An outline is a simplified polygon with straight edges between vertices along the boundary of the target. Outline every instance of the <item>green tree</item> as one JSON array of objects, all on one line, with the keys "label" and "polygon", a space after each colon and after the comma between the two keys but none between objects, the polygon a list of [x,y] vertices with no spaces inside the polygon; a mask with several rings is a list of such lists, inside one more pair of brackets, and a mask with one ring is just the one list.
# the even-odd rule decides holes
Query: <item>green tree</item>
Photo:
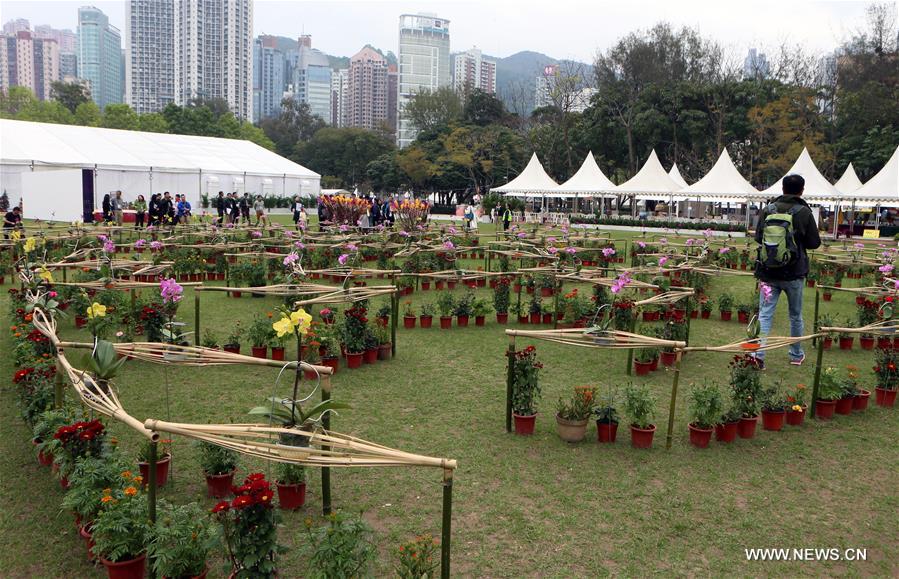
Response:
[{"label": "green tree", "polygon": [[5,118],[16,118],[19,113],[38,101],[32,91],[26,87],[18,86],[12,86],[6,91],[0,91],[0,113]]},{"label": "green tree", "polygon": [[243,121],[240,125],[237,138],[253,142],[269,150],[275,151],[275,144],[265,133],[261,128],[256,126],[249,122]]},{"label": "green tree", "polygon": [[370,162],[366,167],[366,173],[367,179],[373,190],[378,192],[398,190],[403,184],[404,180],[404,176],[397,162],[397,156],[395,152],[391,152],[380,156]]},{"label": "green tree", "polygon": [[90,97],[89,91],[83,84],[74,82],[70,83],[62,81],[52,81],[51,88],[50,98],[58,102],[67,108],[70,112],[75,113],[78,106],[89,101]]},{"label": "green tree", "polygon": [[30,102],[19,111],[15,118],[19,120],[60,124],[73,124],[74,118],[71,112],[58,102],[54,101],[35,101]]},{"label": "green tree", "polygon": [[139,126],[139,116],[128,104],[110,104],[106,106],[103,115],[102,126],[108,128],[130,130],[138,130]]},{"label": "green tree", "polygon": [[475,89],[467,93],[464,104],[462,115],[464,122],[482,126],[503,122],[508,114],[503,103],[494,95],[480,89]]},{"label": "green tree", "polygon": [[424,187],[428,180],[438,174],[437,168],[435,164],[429,160],[424,150],[418,144],[414,144],[398,152],[396,160],[397,164],[414,187],[419,188]]},{"label": "green tree", "polygon": [[392,142],[371,131],[359,128],[323,128],[316,132],[309,141],[298,146],[295,157],[297,161],[323,175],[332,175],[342,179],[342,187],[351,188],[363,182],[367,176],[366,169],[370,162],[384,154],[393,150],[394,146]]},{"label": "green tree", "polygon": [[294,154],[298,144],[308,141],[319,130],[326,126],[322,119],[312,114],[308,104],[300,102],[291,98],[284,98],[281,103],[282,107],[281,113],[275,117],[263,120],[261,126],[267,137],[274,143],[276,152],[283,156],[290,156]]},{"label": "green tree", "polygon": [[459,121],[462,117],[463,106],[459,95],[450,87],[441,87],[435,91],[423,90],[414,95],[405,106],[405,114],[411,123],[418,131],[425,132],[432,131],[455,121]]},{"label": "green tree", "polygon": [[139,130],[145,132],[166,133],[170,132],[168,124],[164,116],[159,113],[146,113],[139,116]]},{"label": "green tree", "polygon": [[74,121],[75,125],[94,127],[100,126],[102,119],[102,114],[98,106],[93,101],[89,100],[80,104],[79,104],[74,112]]},{"label": "green tree", "polygon": [[447,165],[441,173],[447,173],[452,170],[458,168],[464,176],[469,193],[456,201],[465,202],[475,193],[480,193],[494,184],[497,178],[503,179],[511,167],[519,167],[525,159],[525,144],[523,139],[507,128],[495,124],[483,127],[458,127],[442,139],[444,149],[438,161]]}]

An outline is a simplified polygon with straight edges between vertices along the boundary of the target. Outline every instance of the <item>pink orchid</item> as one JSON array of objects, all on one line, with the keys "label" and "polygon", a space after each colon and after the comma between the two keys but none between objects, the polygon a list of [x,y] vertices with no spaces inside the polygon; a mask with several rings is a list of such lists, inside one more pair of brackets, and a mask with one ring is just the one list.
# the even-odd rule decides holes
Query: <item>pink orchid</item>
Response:
[{"label": "pink orchid", "polygon": [[665,265],[668,262],[669,258],[670,257],[664,256],[663,256],[659,258],[659,265],[660,267]]},{"label": "pink orchid", "polygon": [[338,262],[342,265],[346,265],[347,262],[349,258],[349,255],[345,254],[341,254],[338,258]]},{"label": "pink orchid", "polygon": [[766,283],[762,282],[760,285],[760,291],[765,303],[768,303],[772,297],[773,291],[772,287]]}]

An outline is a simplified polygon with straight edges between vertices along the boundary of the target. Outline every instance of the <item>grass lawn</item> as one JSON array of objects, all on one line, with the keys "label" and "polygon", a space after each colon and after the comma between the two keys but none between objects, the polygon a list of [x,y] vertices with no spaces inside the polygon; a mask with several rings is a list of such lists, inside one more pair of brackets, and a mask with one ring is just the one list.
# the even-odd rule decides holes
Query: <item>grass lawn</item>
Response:
[{"label": "grass lawn", "polygon": [[[331,421],[333,429],[409,452],[457,459],[453,516],[453,574],[457,576],[643,576],[651,574],[706,576],[899,575],[899,451],[899,409],[885,410],[871,403],[867,412],[758,434],[754,439],[697,450],[688,444],[686,402],[691,382],[711,381],[726,389],[728,354],[691,353],[684,360],[673,449],[665,452],[664,441],[671,373],[662,369],[645,378],[627,378],[624,353],[578,349],[536,341],[544,391],[535,437],[518,437],[504,433],[506,337],[490,315],[484,328],[398,330],[397,358],[351,371],[342,366],[334,380],[334,397],[353,405]],[[4,577],[94,577],[102,574],[87,563],[70,515],[59,510],[63,492],[48,470],[38,465],[29,445],[30,433],[19,417],[10,380],[2,390],[0,448],[0,574]],[[117,382],[123,406],[135,417],[199,423],[247,422],[246,411],[273,393],[289,393],[288,379],[275,384],[277,370],[224,368],[172,369],[130,361]],[[380,554],[374,575],[391,575],[396,545],[414,535],[440,532],[441,471],[434,469],[337,469],[332,475],[334,507],[363,514],[376,530]],[[557,438],[553,416],[555,401],[577,385],[595,385],[602,391],[630,380],[650,383],[658,402],[656,443],[649,452],[631,449],[624,423],[615,445],[598,445],[592,423],[586,441],[571,445]],[[322,512],[318,471],[311,469],[306,510],[283,515],[279,539],[291,548],[280,562],[282,578],[304,575],[304,519]],[[176,503],[198,501],[211,508],[192,442],[175,436],[172,480],[159,496]],[[223,338],[235,322],[275,309],[276,299],[231,299],[216,291],[202,295],[202,324]],[[745,548],[867,548],[867,562],[746,562]],[[764,381],[813,384],[814,357],[808,343],[803,367],[788,366],[786,350],[770,353]],[[691,344],[722,344],[744,335],[742,325],[711,320],[693,322]],[[873,391],[872,353],[857,350],[825,352],[825,364],[860,366],[865,386]],[[742,296],[751,291],[752,279],[724,277],[713,280],[712,294],[727,289]],[[127,453],[137,452],[138,436],[110,418],[107,423]],[[821,310],[854,316],[853,296],[839,293]],[[260,470],[274,475],[274,465],[244,458],[239,474]],[[194,303],[189,289],[178,316],[192,326]],[[779,305],[775,335],[787,334],[786,304]],[[64,338],[86,338],[68,319],[61,323]],[[416,306],[436,298],[436,291],[416,292],[410,298]],[[814,292],[806,289],[806,325],[812,318]],[[11,378],[14,371],[9,355],[0,362],[0,373]],[[218,564],[209,576],[224,576]]]}]

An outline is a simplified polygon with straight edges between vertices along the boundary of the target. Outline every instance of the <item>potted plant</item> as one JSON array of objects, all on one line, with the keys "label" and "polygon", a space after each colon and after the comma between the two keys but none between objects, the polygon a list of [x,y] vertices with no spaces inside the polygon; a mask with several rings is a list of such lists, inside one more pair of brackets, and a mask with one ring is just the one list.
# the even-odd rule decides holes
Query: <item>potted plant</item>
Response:
[{"label": "potted plant", "polygon": [[895,406],[896,395],[899,388],[899,369],[897,369],[897,358],[899,355],[896,351],[886,350],[879,350],[876,355],[874,370],[876,376],[877,384],[875,391],[875,402],[878,406],[891,407]]},{"label": "potted plant", "polygon": [[[162,439],[157,444],[156,481],[158,487],[166,486],[172,457],[170,448],[171,440],[167,439]],[[139,470],[145,485],[149,480],[149,462],[151,447],[151,441],[145,439],[142,443],[137,457]]]},{"label": "potted plant", "polygon": [[819,283],[822,287],[822,297],[824,301],[832,301],[832,292],[830,288],[834,287],[834,280],[833,276],[826,272],[822,273],[819,279]]},{"label": "potted plant", "polygon": [[544,304],[541,309],[541,323],[545,325],[552,324],[554,317],[554,309],[552,304]]},{"label": "potted plant", "polygon": [[452,315],[455,308],[455,301],[453,295],[447,291],[439,293],[437,300],[437,307],[440,314],[440,325],[441,329],[450,329],[452,326]]},{"label": "potted plant", "polygon": [[583,387],[575,387],[573,397],[567,402],[560,397],[557,404],[556,418],[559,437],[566,442],[579,442],[583,440],[586,434],[587,425],[592,412],[592,408],[596,392],[596,388]]},{"label": "potted plant", "polygon": [[786,411],[788,407],[788,399],[784,393],[780,383],[775,383],[763,389],[761,396],[761,408],[763,429],[770,431],[782,431],[786,416]]},{"label": "potted plant", "polygon": [[78,460],[87,457],[98,457],[102,455],[105,445],[105,427],[98,419],[89,421],[79,421],[59,427],[53,436],[56,443],[53,453],[54,459],[54,466],[59,468],[57,474],[60,480],[60,485],[66,490],[69,485],[68,476],[73,472]]},{"label": "potted plant", "polygon": [[844,385],[843,380],[839,376],[836,368],[828,367],[822,371],[818,391],[818,398],[815,402],[815,417],[824,420],[831,420],[834,414],[837,401],[843,396],[844,390]]},{"label": "potted plant", "polygon": [[391,313],[391,306],[390,302],[383,302],[376,312],[376,319],[377,323],[381,325],[387,327]]},{"label": "potted plant", "polygon": [[422,329],[430,329],[432,325],[433,316],[435,312],[435,305],[429,302],[421,305],[419,317],[419,322]]},{"label": "potted plant", "polygon": [[474,291],[468,290],[456,303],[454,309],[454,314],[457,319],[457,325],[460,327],[467,327],[469,318],[473,313],[473,306],[475,299]]},{"label": "potted plant", "polygon": [[248,329],[247,334],[252,350],[252,356],[258,358],[267,358],[268,345],[275,334],[271,326],[271,322],[267,319],[255,314],[253,321]]},{"label": "potted plant", "polygon": [[614,391],[610,390],[608,394],[599,398],[596,406],[593,411],[596,418],[597,432],[597,440],[601,443],[615,443],[619,419],[617,411],[615,407],[615,396]]},{"label": "potted plant", "polygon": [[537,405],[540,395],[540,389],[538,374],[543,365],[536,360],[536,349],[532,346],[527,346],[525,349],[511,353],[513,360],[512,408],[516,435],[533,435],[537,411]]},{"label": "potted plant", "polygon": [[321,331],[318,337],[320,342],[319,351],[321,358],[321,364],[331,368],[333,373],[337,372],[339,365],[339,360],[340,348],[339,343],[332,331]]},{"label": "potted plant", "polygon": [[203,441],[199,445],[199,462],[206,479],[208,497],[223,498],[230,495],[234,476],[239,460],[239,456],[235,451]]},{"label": "potted plant", "polygon": [[346,349],[347,368],[356,369],[361,367],[365,350],[367,347],[367,308],[360,302],[356,302],[344,312],[344,320],[341,326],[343,343]]},{"label": "potted plant", "polygon": [[754,305],[753,301],[740,302],[737,306],[738,322],[742,324],[748,324],[752,310]]},{"label": "potted plant", "polygon": [[404,301],[404,314],[403,321],[405,329],[414,329],[416,322],[416,313],[411,300]]},{"label": "potted plant", "polygon": [[108,576],[112,579],[142,579],[145,573],[146,563],[146,550],[151,534],[151,526],[147,516],[148,508],[147,498],[140,488],[140,475],[131,475],[127,471],[121,474],[125,480],[121,486],[104,489],[101,499],[101,507],[92,526],[93,551],[107,570]]},{"label": "potted plant", "polygon": [[241,345],[240,345],[242,337],[244,333],[244,329],[238,321],[227,337],[223,346],[225,352],[240,354]]},{"label": "potted plant", "polygon": [[391,359],[392,349],[391,334],[389,328],[378,323],[371,328],[373,335],[377,342],[377,356],[378,360],[385,361]]},{"label": "potted plant", "polygon": [[[252,408],[247,414],[261,417],[270,423],[275,424],[282,428],[288,429],[297,428],[306,432],[310,432],[320,427],[323,414],[336,410],[349,409],[349,405],[330,399],[322,401],[307,409],[303,408],[299,401],[293,401],[289,398],[270,397],[265,405]],[[309,445],[309,435],[304,434],[283,433],[279,435],[281,444],[304,447]]]},{"label": "potted plant", "polygon": [[540,296],[545,298],[546,297],[552,297],[556,286],[556,282],[553,276],[549,275],[540,275],[538,281],[540,289]]},{"label": "potted plant", "polygon": [[510,282],[509,278],[505,276],[500,276],[497,280],[494,288],[493,305],[496,312],[496,319],[498,324],[507,324],[508,320],[510,288],[509,289]]},{"label": "potted plant", "polygon": [[319,313],[321,319],[324,324],[330,325],[334,323],[335,319],[334,311],[329,308],[323,308]]},{"label": "potted plant", "polygon": [[700,313],[701,319],[709,319],[714,306],[714,302],[710,297],[700,301]]},{"label": "potted plant", "polygon": [[294,510],[301,507],[305,504],[306,488],[306,475],[304,466],[295,464],[283,463],[278,463],[277,470],[278,473],[276,481],[279,505],[281,509],[288,510]]},{"label": "potted plant", "polygon": [[652,370],[653,362],[656,358],[658,354],[658,350],[654,348],[642,348],[637,350],[634,360],[634,364],[635,374],[638,376],[647,376]]},{"label": "potted plant", "polygon": [[858,368],[852,364],[846,367],[849,380],[851,381],[852,391],[852,410],[857,411],[864,411],[867,407],[871,392],[862,388],[858,384]]},{"label": "potted plant", "polygon": [[[326,517],[324,525],[317,528],[313,526],[312,519],[306,519],[307,545],[306,559],[308,563],[308,572],[305,576],[318,578],[367,577],[371,576],[370,566],[378,554],[373,539],[373,531],[361,516],[336,512]],[[418,578],[431,577],[431,575],[425,575]]]},{"label": "potted plant", "polygon": [[541,320],[542,305],[540,296],[536,293],[532,294],[528,304],[529,324],[539,324]]},{"label": "potted plant", "polygon": [[806,386],[800,383],[786,394],[786,398],[788,406],[786,410],[786,424],[794,426],[798,426],[803,423],[807,407],[805,402],[806,394]]},{"label": "potted plant", "polygon": [[491,307],[488,301],[484,298],[479,298],[474,300],[472,307],[472,311],[475,318],[475,326],[485,326],[486,315],[490,313]]},{"label": "potted plant", "polygon": [[397,550],[398,558],[396,569],[397,575],[402,579],[419,579],[436,577],[439,564],[439,541],[429,534],[424,534],[402,544]]},{"label": "potted plant", "polygon": [[[834,327],[836,322],[833,316],[829,314],[822,314],[818,319],[818,323],[816,329],[824,327]],[[821,338],[823,341],[823,346],[825,350],[831,350],[833,340],[832,335],[828,334]]]},{"label": "potted plant", "polygon": [[187,579],[204,579],[208,571],[207,560],[216,542],[216,538],[206,512],[196,503],[175,506],[161,501],[157,520],[150,530],[150,540],[146,550],[156,577]]},{"label": "potted plant", "polygon": [[723,410],[723,402],[721,393],[716,384],[705,383],[705,384],[693,387],[690,393],[689,405],[690,424],[689,422],[690,443],[699,448],[706,448],[710,441],[714,428],[717,424]]},{"label": "potted plant", "polygon": [[741,411],[732,403],[730,408],[722,415],[715,427],[715,439],[726,444],[732,443],[736,439],[741,417]]},{"label": "potted plant", "polygon": [[201,347],[217,350],[219,349],[219,345],[218,340],[216,334],[212,330],[208,328],[204,330],[203,335],[201,342]]},{"label": "potted plant", "polygon": [[285,338],[272,334],[270,336],[268,345],[271,350],[271,359],[277,361],[285,361]]},{"label": "potted plant", "polygon": [[730,321],[732,318],[732,314],[734,299],[730,293],[724,291],[718,298],[717,302],[721,321]]},{"label": "potted plant", "polygon": [[222,534],[233,569],[232,576],[241,578],[270,579],[276,576],[276,554],[283,550],[277,543],[277,514],[273,507],[273,492],[270,484],[261,473],[253,473],[246,478],[243,485],[234,489],[235,499],[231,502],[224,501],[219,503],[211,510],[222,526]]},{"label": "potted plant", "polygon": [[[838,333],[839,350],[851,350],[853,346],[854,337],[852,333],[844,331]],[[847,328],[851,326],[851,321],[847,318],[845,322]]]},{"label": "potted plant", "polygon": [[754,438],[758,417],[761,392],[760,373],[760,364],[757,358],[750,354],[736,355],[730,363],[730,383],[732,391],[732,398],[734,405],[740,412],[740,422],[738,428],[738,435],[742,438]]},{"label": "potted plant", "polygon": [[652,446],[653,437],[656,427],[652,422],[655,410],[655,402],[647,385],[637,386],[629,384],[625,387],[623,408],[625,415],[630,419],[631,439],[633,448],[648,448]]}]

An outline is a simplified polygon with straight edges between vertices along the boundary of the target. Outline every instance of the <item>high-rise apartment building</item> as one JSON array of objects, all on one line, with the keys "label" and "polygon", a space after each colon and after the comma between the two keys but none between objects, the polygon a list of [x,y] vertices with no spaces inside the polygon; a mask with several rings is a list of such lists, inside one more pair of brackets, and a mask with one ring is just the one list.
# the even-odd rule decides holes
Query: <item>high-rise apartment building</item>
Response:
[{"label": "high-rise apartment building", "polygon": [[260,36],[254,41],[253,64],[253,121],[258,122],[264,119],[278,115],[281,110],[281,102],[286,88],[285,77],[286,67],[285,54],[278,47],[274,36]]},{"label": "high-rise apartment building", "polygon": [[388,101],[387,103],[388,113],[387,124],[391,132],[395,134],[397,129],[398,99],[398,69],[396,65],[389,65],[387,77],[387,97]]},{"label": "high-rise apartment building", "polygon": [[366,46],[350,59],[348,91],[347,95],[343,126],[373,129],[384,126],[387,122],[388,90],[388,70],[386,58],[370,47]]},{"label": "high-rise apartment building", "polygon": [[14,36],[17,32],[24,31],[31,31],[30,22],[26,19],[20,18],[18,19],[12,19],[3,24],[3,32],[4,36]]},{"label": "high-rise apartment building", "polygon": [[130,0],[126,6],[126,48],[125,59],[126,63],[125,100],[137,113],[142,114],[161,111],[170,103],[175,103],[175,0]]},{"label": "high-rise apartment building", "polygon": [[59,49],[59,79],[68,82],[75,82],[78,78],[77,58],[78,46],[78,37],[76,33],[68,29],[55,29],[48,25],[39,25],[34,28],[34,38],[51,39],[57,42]]},{"label": "high-rise apartment building", "polygon": [[481,50],[475,47],[465,52],[453,55],[453,83],[454,89],[462,93],[466,93],[474,89],[478,89],[491,94],[496,94],[496,62],[483,57]]},{"label": "high-rise apartment building", "polygon": [[[154,112],[163,109],[169,101],[183,106],[196,99],[223,99],[236,116],[243,119],[250,119],[252,115],[253,84],[252,71],[253,49],[252,26],[252,0],[128,0],[127,35],[128,100],[140,112]],[[158,87],[154,88],[151,83],[158,78]]]},{"label": "high-rise apartment building", "polygon": [[52,39],[36,39],[30,30],[24,29],[11,34],[4,34],[0,43],[0,90],[6,91],[13,86],[28,87],[40,100],[49,100],[52,82],[59,79],[59,50],[57,42]]},{"label": "high-rise apartment building", "polygon": [[123,102],[124,86],[124,74],[122,63],[121,35],[118,29],[110,24],[107,16],[97,8],[90,6],[85,6],[78,9],[78,76],[88,82],[92,99],[102,110],[107,104]]},{"label": "high-rise apartment building", "polygon": [[397,143],[399,147],[405,147],[415,139],[418,131],[404,114],[404,107],[415,94],[424,90],[432,91],[451,84],[451,77],[449,21],[432,14],[402,14],[399,21],[399,49],[398,64],[399,68],[397,109],[398,113]]},{"label": "high-rise apartment building", "polygon": [[767,60],[765,53],[760,53],[754,48],[750,48],[744,61],[743,70],[743,77],[746,79],[766,79],[770,74],[770,66]]},{"label": "high-rise apartment building", "polygon": [[332,111],[330,124],[336,127],[340,127],[344,126],[346,108],[349,89],[349,69],[337,69],[332,71],[331,79]]},{"label": "high-rise apartment building", "polygon": [[302,36],[299,48],[299,54],[293,76],[294,98],[309,105],[311,113],[318,116],[326,122],[330,122],[332,118],[332,73],[327,56],[318,50],[312,48],[303,42]]}]

